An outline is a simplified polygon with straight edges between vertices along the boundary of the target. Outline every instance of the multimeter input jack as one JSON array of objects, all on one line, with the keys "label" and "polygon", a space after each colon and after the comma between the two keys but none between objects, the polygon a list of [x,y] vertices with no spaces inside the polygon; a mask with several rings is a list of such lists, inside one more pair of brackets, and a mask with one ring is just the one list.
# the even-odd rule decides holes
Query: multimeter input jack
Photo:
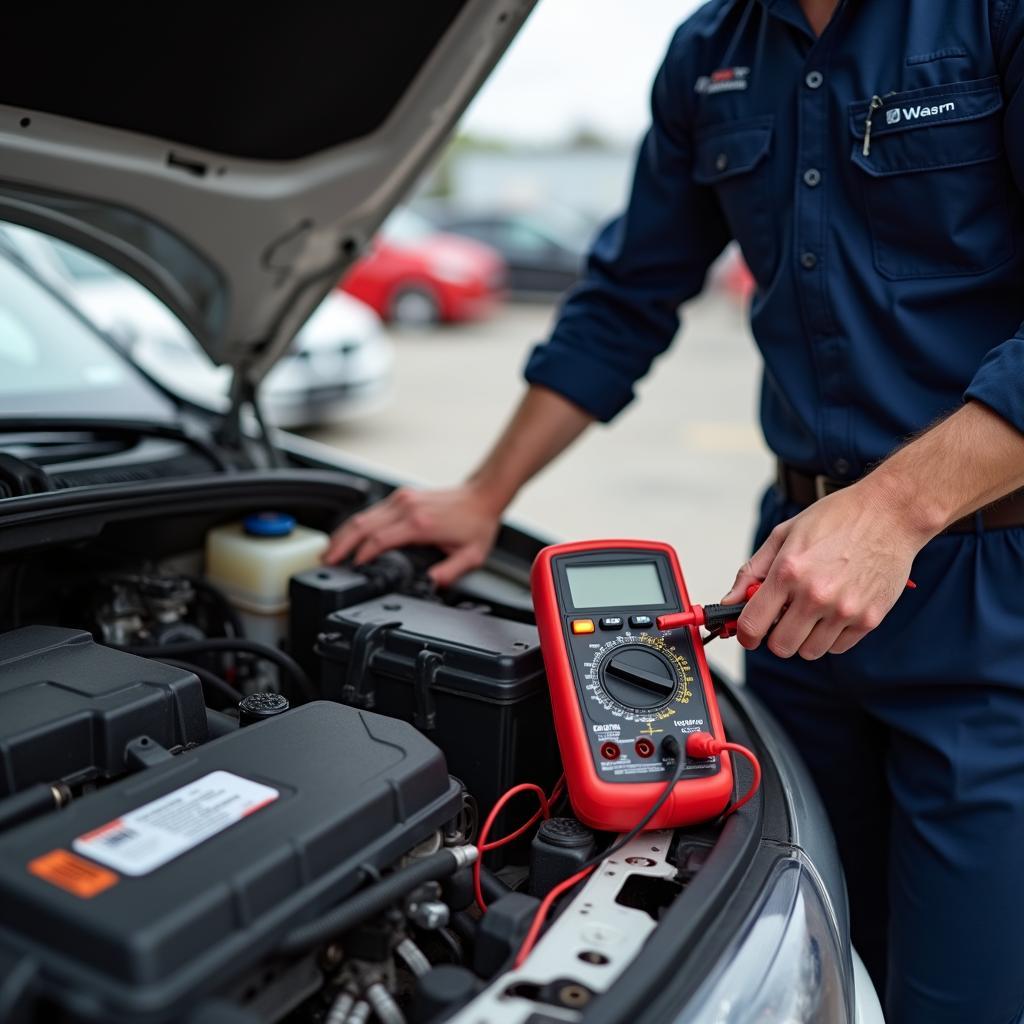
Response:
[{"label": "multimeter input jack", "polygon": [[636,739],[634,749],[637,755],[642,758],[649,758],[655,753],[655,747],[653,743],[649,738],[643,737]]},{"label": "multimeter input jack", "polygon": [[600,751],[603,759],[610,761],[614,761],[619,759],[621,755],[620,747],[615,743],[611,741],[607,741],[601,745]]}]

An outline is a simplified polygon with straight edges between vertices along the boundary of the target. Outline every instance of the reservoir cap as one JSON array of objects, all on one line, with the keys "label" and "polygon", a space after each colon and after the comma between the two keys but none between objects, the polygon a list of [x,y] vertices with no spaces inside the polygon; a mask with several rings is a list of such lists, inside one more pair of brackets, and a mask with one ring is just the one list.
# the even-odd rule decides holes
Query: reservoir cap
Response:
[{"label": "reservoir cap", "polygon": [[284,695],[273,691],[259,691],[246,695],[238,705],[239,711],[239,721],[241,726],[250,725],[276,716],[288,710],[290,706],[289,702]]},{"label": "reservoir cap", "polygon": [[246,534],[254,536],[269,537],[277,537],[288,536],[293,530],[296,524],[295,518],[289,514],[269,511],[248,515],[243,521],[243,527]]}]

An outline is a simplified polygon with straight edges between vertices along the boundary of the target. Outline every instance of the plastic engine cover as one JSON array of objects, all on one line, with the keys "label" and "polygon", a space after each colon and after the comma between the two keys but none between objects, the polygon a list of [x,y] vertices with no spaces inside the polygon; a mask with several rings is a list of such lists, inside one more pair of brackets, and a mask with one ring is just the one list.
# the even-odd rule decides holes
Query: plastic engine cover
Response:
[{"label": "plastic engine cover", "polygon": [[121,776],[125,769],[125,746],[142,735],[167,748],[206,741],[207,722],[201,685],[193,673],[96,644],[89,633],[74,629],[34,625],[0,634],[0,798],[32,784],[60,779],[70,782]]},{"label": "plastic engine cover", "polygon": [[204,997],[224,990],[271,952],[291,927],[316,917],[361,883],[360,864],[385,868],[459,812],[462,791],[448,775],[441,751],[405,723],[332,703],[318,701],[211,742],[84,797],[67,808],[0,834],[0,973],[33,978],[33,991],[65,1007],[72,1020],[149,1022],[177,1020]]}]

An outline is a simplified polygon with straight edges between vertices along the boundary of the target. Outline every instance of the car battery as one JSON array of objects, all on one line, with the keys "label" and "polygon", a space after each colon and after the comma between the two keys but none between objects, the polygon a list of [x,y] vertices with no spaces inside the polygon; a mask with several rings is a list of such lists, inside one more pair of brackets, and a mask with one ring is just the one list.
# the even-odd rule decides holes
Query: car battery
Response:
[{"label": "car battery", "polygon": [[289,582],[289,631],[290,653],[312,679],[317,679],[319,664],[314,648],[327,615],[339,609],[362,603],[380,595],[406,589],[413,583],[414,569],[409,559],[401,552],[385,552],[375,560],[357,568],[351,565],[321,566],[295,574]]},{"label": "car battery", "polygon": [[467,609],[402,595],[386,595],[330,614],[317,647],[321,660],[322,693],[326,698],[410,721],[443,750],[450,772],[463,781],[478,801],[481,816],[487,813],[504,790],[519,782],[532,781],[549,789],[561,772],[537,630],[533,626],[488,614],[479,608]]}]

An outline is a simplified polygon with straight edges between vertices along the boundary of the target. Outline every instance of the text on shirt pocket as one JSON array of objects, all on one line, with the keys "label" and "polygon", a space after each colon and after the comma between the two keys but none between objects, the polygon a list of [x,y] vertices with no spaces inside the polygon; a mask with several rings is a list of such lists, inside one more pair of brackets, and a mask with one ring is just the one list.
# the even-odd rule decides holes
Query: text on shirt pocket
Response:
[{"label": "text on shirt pocket", "polygon": [[889,94],[849,105],[849,126],[853,139],[851,159],[860,174],[867,220],[871,231],[876,269],[891,280],[980,274],[999,266],[1015,254],[1009,212],[1009,173],[1004,155],[1001,93],[997,77]]}]

